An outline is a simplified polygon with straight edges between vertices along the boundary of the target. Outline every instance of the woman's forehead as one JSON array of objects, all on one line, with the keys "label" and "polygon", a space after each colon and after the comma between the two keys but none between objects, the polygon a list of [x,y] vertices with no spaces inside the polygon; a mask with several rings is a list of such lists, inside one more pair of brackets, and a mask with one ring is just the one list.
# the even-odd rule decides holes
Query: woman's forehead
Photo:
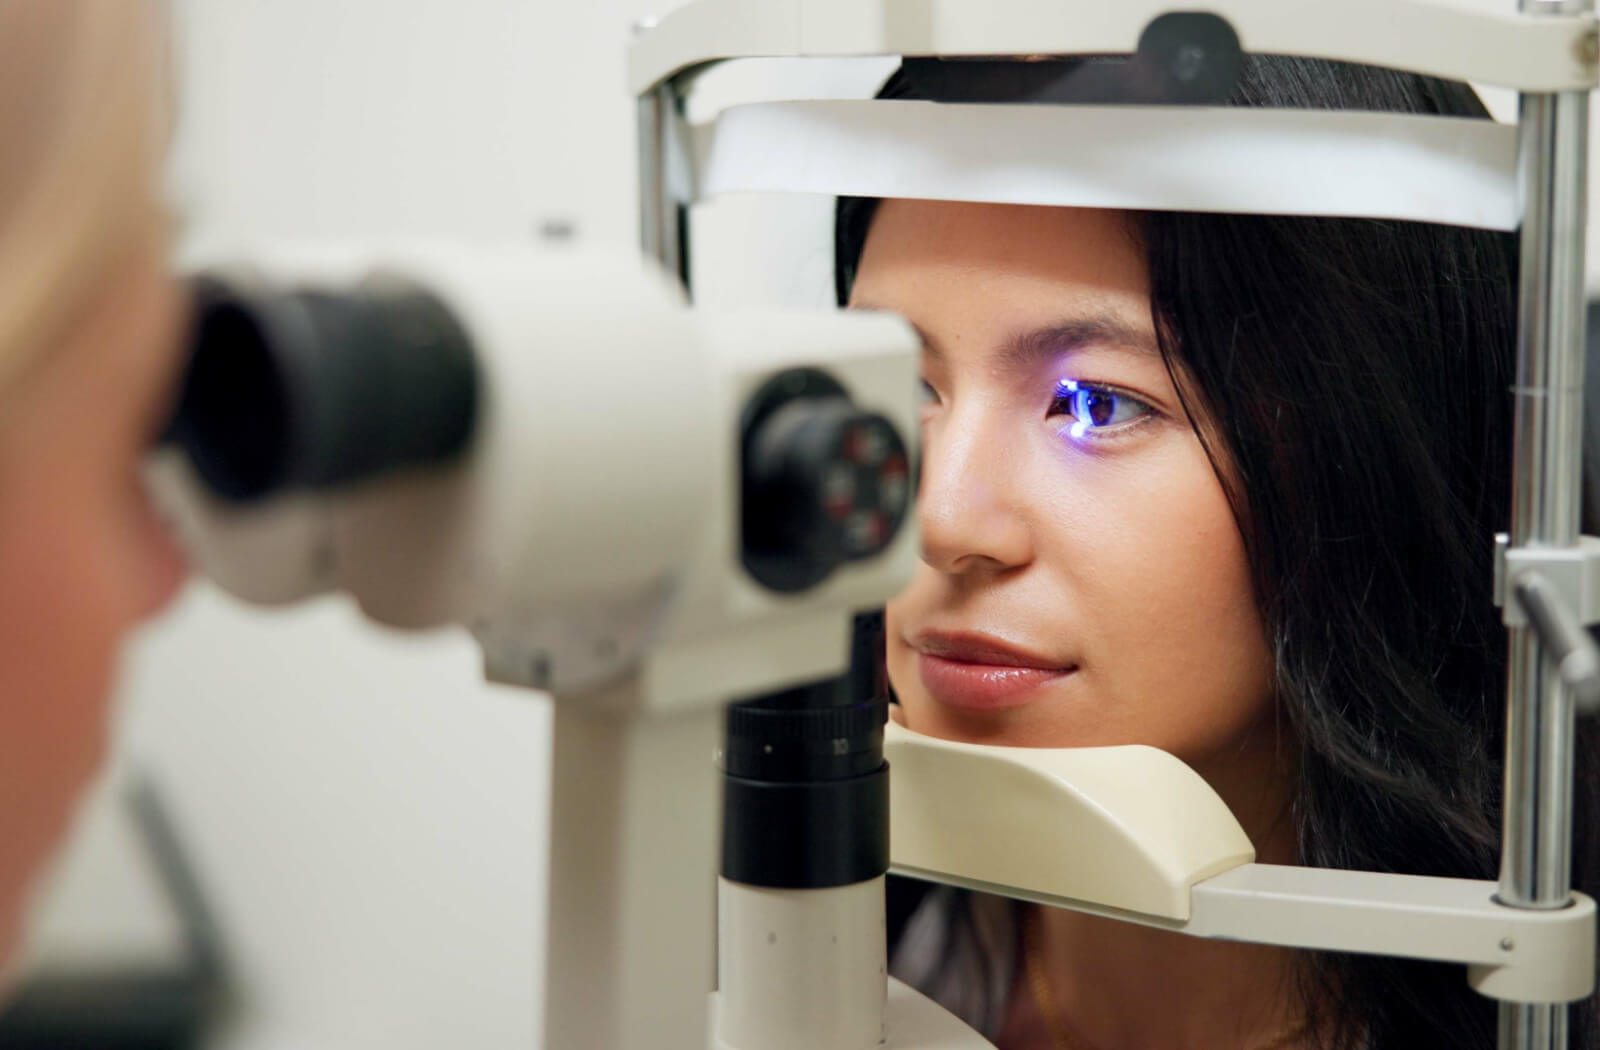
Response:
[{"label": "woman's forehead", "polygon": [[892,310],[909,317],[932,348],[978,335],[986,343],[1012,339],[1022,333],[1076,326],[1117,333],[1119,342],[1153,343],[1145,261],[1127,213],[1103,210],[897,199],[884,201],[872,222],[852,292],[852,306]]}]

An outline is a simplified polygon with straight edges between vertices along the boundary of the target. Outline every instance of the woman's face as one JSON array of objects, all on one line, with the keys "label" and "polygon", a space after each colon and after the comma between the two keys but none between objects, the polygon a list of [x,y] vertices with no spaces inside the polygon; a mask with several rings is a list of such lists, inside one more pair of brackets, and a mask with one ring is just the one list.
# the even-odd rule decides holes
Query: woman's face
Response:
[{"label": "woman's face", "polygon": [[1225,494],[1156,349],[1145,264],[1128,215],[1097,210],[890,200],[877,211],[861,262],[851,305],[895,311],[911,320],[924,336],[923,472],[918,508],[924,554],[913,583],[887,607],[887,667],[908,726],[933,736],[1029,746],[1152,745],[1178,755],[1216,783],[1268,725],[1272,671],[1239,532]]},{"label": "woman's face", "polygon": [[152,513],[141,483],[141,464],[162,418],[177,366],[180,295],[164,264],[164,238],[153,233],[108,279],[60,338],[6,392],[0,419],[0,803],[0,968],[13,938],[16,906],[32,872],[60,835],[78,793],[101,759],[105,730],[105,703],[119,642],[130,627],[168,602],[182,578],[182,563],[167,532]]}]

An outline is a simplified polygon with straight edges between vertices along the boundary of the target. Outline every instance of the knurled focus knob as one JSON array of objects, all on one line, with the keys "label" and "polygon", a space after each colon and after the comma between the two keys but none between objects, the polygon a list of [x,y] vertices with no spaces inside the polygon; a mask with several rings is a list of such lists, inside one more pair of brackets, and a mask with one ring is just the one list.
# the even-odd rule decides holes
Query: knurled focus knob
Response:
[{"label": "knurled focus knob", "polygon": [[795,369],[776,376],[756,392],[745,413],[742,446],[742,554],[744,566],[763,586],[790,593],[817,585],[843,563],[873,557],[890,546],[906,517],[912,494],[910,462],[905,443],[891,419],[856,406],[840,383],[817,369]]}]

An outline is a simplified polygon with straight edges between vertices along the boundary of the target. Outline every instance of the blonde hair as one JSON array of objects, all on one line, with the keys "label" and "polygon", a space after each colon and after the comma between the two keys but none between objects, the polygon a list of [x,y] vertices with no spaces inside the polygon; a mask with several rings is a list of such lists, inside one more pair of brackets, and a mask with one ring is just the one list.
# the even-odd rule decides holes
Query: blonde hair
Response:
[{"label": "blonde hair", "polygon": [[166,33],[162,12],[145,0],[0,0],[0,399],[99,290],[106,276],[158,216],[159,154],[164,144],[166,122],[159,81],[165,66]]}]

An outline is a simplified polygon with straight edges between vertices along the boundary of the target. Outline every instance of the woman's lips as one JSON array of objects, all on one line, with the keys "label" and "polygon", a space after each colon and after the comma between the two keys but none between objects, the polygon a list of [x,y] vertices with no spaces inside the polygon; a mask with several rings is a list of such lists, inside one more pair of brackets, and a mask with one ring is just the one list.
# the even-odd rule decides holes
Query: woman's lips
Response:
[{"label": "woman's lips", "polygon": [[925,653],[919,655],[919,673],[924,687],[935,700],[952,707],[974,711],[995,711],[1020,706],[1029,702],[1035,691],[1070,674],[1072,669],[1057,670],[961,662]]},{"label": "woman's lips", "polygon": [[918,638],[914,646],[918,653],[918,669],[923,686],[936,701],[958,709],[983,712],[1004,710],[1024,705],[1035,699],[1038,690],[1064,678],[1076,668],[1050,666],[1048,661],[991,639],[930,636]]}]

